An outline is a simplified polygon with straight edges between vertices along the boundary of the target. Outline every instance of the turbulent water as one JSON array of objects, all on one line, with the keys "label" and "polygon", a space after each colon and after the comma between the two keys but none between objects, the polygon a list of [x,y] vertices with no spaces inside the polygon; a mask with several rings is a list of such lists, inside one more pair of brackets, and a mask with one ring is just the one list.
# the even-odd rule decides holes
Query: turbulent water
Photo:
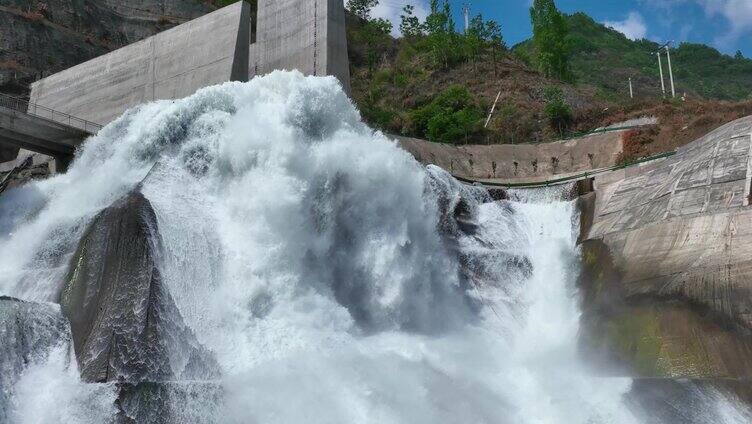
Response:
[{"label": "turbulent water", "polygon": [[[169,404],[173,422],[270,423],[611,423],[650,422],[646,413],[625,400],[633,382],[627,378],[599,378],[576,356],[579,319],[577,292],[577,210],[557,192],[516,193],[512,201],[493,202],[483,189],[460,185],[441,169],[421,166],[388,138],[367,128],[334,79],[279,72],[247,83],[230,83],[202,90],[185,100],[156,102],[132,110],[87,141],[68,173],[4,194],[0,207],[0,293],[32,302],[57,303],[77,242],[95,215],[138,186],[155,210],[161,238],[160,272],[186,326],[219,363],[221,377],[210,381],[184,380],[170,382],[186,389]],[[116,417],[117,383],[81,383],[67,329],[41,354],[35,354],[16,378],[3,382],[0,417],[19,423],[102,423]],[[702,407],[710,422],[746,422],[742,412],[721,397]],[[10,349],[6,356],[23,355]]]}]

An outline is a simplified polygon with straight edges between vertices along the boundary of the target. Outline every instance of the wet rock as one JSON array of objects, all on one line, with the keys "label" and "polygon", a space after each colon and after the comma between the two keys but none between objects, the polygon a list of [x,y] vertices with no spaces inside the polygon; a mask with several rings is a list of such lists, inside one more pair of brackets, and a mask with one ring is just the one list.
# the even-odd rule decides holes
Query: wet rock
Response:
[{"label": "wet rock", "polygon": [[208,424],[222,422],[221,413],[222,389],[220,383],[212,382],[167,382],[157,383],[145,382],[134,385],[130,384],[121,384],[120,396],[117,403],[121,412],[118,416],[117,424],[156,424],[179,423],[197,423]]},{"label": "wet rock", "polygon": [[477,218],[478,208],[480,204],[493,201],[492,197],[485,188],[478,186],[473,186],[461,183],[444,170],[437,167],[429,166],[427,174],[426,189],[435,196],[439,214],[439,222],[438,229],[441,234],[451,239],[455,239],[465,234],[474,234],[477,228]]},{"label": "wet rock", "polygon": [[66,285],[59,299],[63,313],[70,321],[76,355],[83,380],[91,382],[115,381],[132,384],[200,378],[204,381],[218,376],[218,366],[209,352],[198,343],[190,329],[186,327],[157,267],[161,245],[155,214],[150,204],[139,191],[135,191],[98,214],[85,232],[73,257]]},{"label": "wet rock", "polygon": [[66,344],[70,342],[70,334],[67,322],[56,305],[32,303],[8,297],[0,296],[0,422],[7,422],[13,388],[21,374],[29,365],[45,359],[50,349],[61,344]]}]

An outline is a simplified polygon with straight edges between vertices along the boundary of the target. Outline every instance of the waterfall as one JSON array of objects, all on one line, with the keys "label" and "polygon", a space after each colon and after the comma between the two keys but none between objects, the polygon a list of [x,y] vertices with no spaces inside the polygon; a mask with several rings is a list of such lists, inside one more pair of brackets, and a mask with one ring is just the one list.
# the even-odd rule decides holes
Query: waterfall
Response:
[{"label": "waterfall", "polygon": [[[296,72],[279,72],[244,83],[230,83],[203,89],[185,100],[153,102],[131,110],[87,141],[67,173],[8,192],[0,200],[0,293],[32,304],[26,314],[77,315],[12,382],[2,381],[0,405],[12,422],[135,422],[300,423],[654,423],[639,402],[629,401],[632,379],[599,376],[577,354],[579,319],[577,234],[579,218],[575,205],[556,190],[514,192],[510,200],[494,201],[483,188],[463,185],[439,168],[422,166],[387,137],[366,127],[334,78],[305,77]],[[701,412],[716,422],[745,422],[744,411],[720,395],[707,401]],[[127,244],[107,231],[116,226],[139,229]],[[126,253],[131,263],[122,264],[102,252]],[[143,365],[142,353],[149,352],[148,372],[129,372]],[[97,372],[79,374],[79,364],[96,364]],[[107,301],[129,306],[111,313]],[[144,299],[120,295],[126,288]],[[139,327],[139,337],[121,334]],[[100,285],[90,293],[87,283]]]}]

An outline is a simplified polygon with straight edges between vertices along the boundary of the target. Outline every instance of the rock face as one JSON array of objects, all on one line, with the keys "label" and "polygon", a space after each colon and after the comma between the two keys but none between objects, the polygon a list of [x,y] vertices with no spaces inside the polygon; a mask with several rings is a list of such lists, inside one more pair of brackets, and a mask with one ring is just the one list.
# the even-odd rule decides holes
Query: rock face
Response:
[{"label": "rock face", "polygon": [[18,156],[15,160],[5,163],[0,163],[0,196],[6,191],[23,185],[31,181],[43,179],[50,175],[51,164],[54,163],[54,159],[44,155],[23,151],[20,154],[17,148],[15,152]]},{"label": "rock face", "polygon": [[140,192],[135,191],[99,214],[86,231],[73,258],[67,283],[60,298],[63,313],[70,320],[75,350],[83,380],[93,382],[118,381],[127,383],[160,382],[169,379],[191,379],[199,372],[202,380],[217,374],[217,367],[208,352],[199,345],[192,333],[183,323],[179,311],[163,283],[157,265],[160,243],[154,211]]},{"label": "rock face", "polygon": [[[212,355],[200,345],[191,331],[184,324],[178,309],[163,282],[157,267],[161,248],[155,213],[142,194],[136,190],[100,213],[92,222],[82,238],[72,260],[67,283],[59,299],[64,315],[70,320],[73,341],[82,379],[89,382],[117,381],[120,389],[118,404],[121,411],[120,422],[163,422],[181,415],[169,409],[170,398],[183,397],[213,405],[219,397],[220,386],[206,383],[192,384],[194,380],[210,381],[219,377],[219,368]],[[211,407],[188,409],[206,411]]]},{"label": "rock face", "polygon": [[41,77],[75,65],[207,13],[215,9],[211,2],[196,0],[103,0],[93,1],[47,0],[42,1],[6,0],[0,6],[0,91],[20,95],[28,95],[28,85]]},{"label": "rock face", "polygon": [[23,371],[27,366],[35,362],[44,360],[51,347],[70,343],[70,332],[67,322],[56,306],[27,302],[7,297],[0,296],[0,422],[7,422],[13,387]]},{"label": "rock face", "polygon": [[682,148],[674,157],[600,176],[595,179],[595,193],[581,200],[585,214],[582,240],[584,269],[581,281],[584,292],[584,345],[625,365],[638,375],[652,377],[721,378],[752,379],[752,228],[748,225],[752,216],[749,200],[752,175],[752,116],[733,122]]}]

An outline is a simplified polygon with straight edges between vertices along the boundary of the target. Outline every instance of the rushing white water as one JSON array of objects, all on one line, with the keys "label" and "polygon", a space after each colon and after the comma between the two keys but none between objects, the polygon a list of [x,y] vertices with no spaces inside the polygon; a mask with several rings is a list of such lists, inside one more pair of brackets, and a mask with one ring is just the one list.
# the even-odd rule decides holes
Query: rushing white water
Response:
[{"label": "rushing white water", "polygon": [[[35,301],[56,301],[76,242],[93,216],[142,182],[142,191],[155,208],[164,250],[159,268],[184,320],[199,341],[215,355],[221,370],[222,402],[211,405],[195,400],[170,405],[183,417],[175,422],[280,423],[637,423],[623,397],[632,385],[630,379],[598,378],[576,357],[579,316],[575,286],[577,217],[573,203],[532,194],[511,202],[492,202],[481,190],[462,186],[438,168],[424,168],[384,136],[367,128],[334,79],[279,72],[244,84],[231,83],[205,89],[184,100],[152,103],[130,111],[87,142],[69,172],[7,194],[0,206],[0,293]],[[13,396],[19,421],[102,422],[102,415],[114,414],[110,388],[71,381],[70,366],[56,350],[47,361],[26,371]],[[467,211],[467,222],[454,223],[451,213],[460,202]],[[26,407],[41,402],[49,406],[37,420]]]}]

